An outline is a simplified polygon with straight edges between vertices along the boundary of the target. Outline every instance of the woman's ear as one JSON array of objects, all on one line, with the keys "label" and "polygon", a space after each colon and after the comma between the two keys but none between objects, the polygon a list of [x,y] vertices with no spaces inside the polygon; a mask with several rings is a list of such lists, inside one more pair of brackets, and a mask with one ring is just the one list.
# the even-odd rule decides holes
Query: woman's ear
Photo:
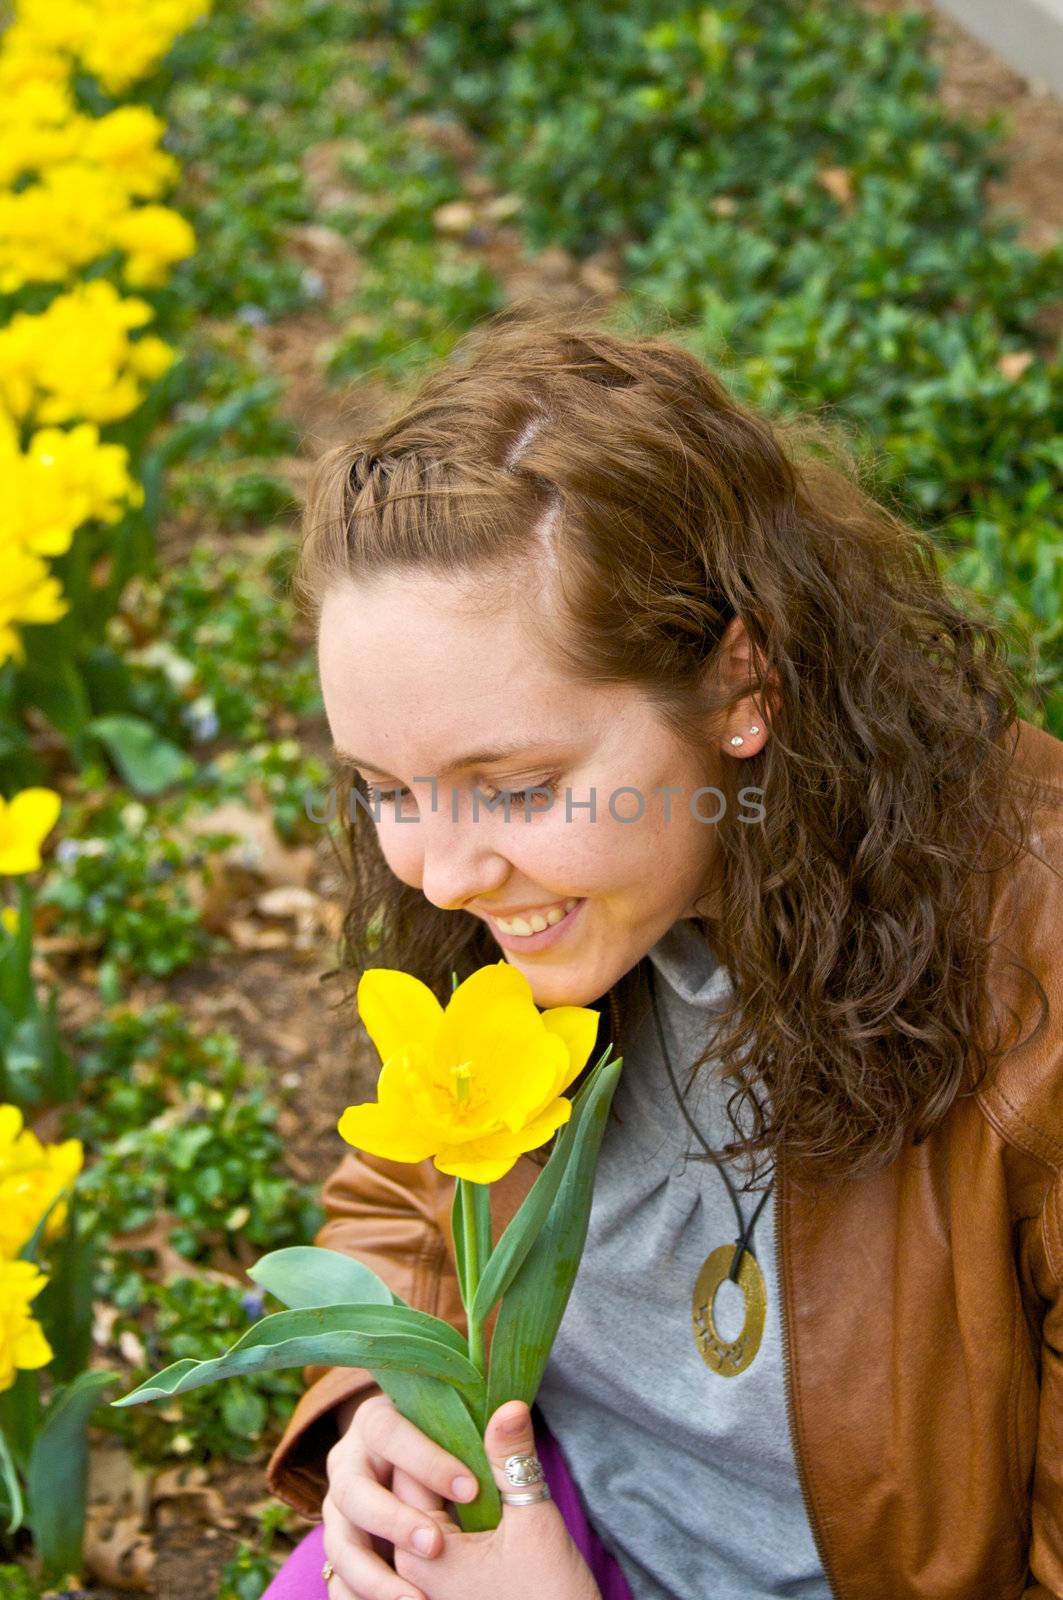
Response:
[{"label": "woman's ear", "polygon": [[[713,674],[715,683],[733,693],[749,690],[732,705],[718,734],[725,753],[757,754],[769,737],[771,717],[779,702],[778,674],[774,668],[767,672],[765,687],[758,689],[754,687],[759,676],[765,678],[765,662],[755,652],[742,618],[734,616],[725,631],[718,656],[714,660]],[[741,746],[730,743],[736,737],[744,741]],[[749,732],[754,725],[758,728],[756,735]]]}]

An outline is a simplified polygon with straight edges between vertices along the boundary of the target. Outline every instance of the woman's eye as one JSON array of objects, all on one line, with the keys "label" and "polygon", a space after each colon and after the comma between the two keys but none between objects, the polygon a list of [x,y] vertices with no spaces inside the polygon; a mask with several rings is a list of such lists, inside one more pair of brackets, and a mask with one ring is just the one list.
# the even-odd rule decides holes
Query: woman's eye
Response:
[{"label": "woman's eye", "polygon": [[[547,809],[541,791],[547,790],[552,801],[556,798],[561,775],[556,775],[522,789],[507,789],[503,786],[498,787],[488,784],[478,784],[477,789],[492,803],[507,795],[511,804],[523,807],[534,791],[537,804],[533,804],[532,813]],[[387,790],[366,782],[367,798],[371,804],[390,801],[404,804],[406,797],[414,798],[408,788],[403,787]]]},{"label": "woman's eye", "polygon": [[493,802],[503,796],[507,797],[510,803],[522,807],[527,803],[528,797],[534,793],[536,802],[532,807],[532,813],[547,809],[542,792],[544,790],[548,791],[552,802],[556,797],[560,779],[559,775],[552,778],[547,778],[521,789],[508,789],[503,786],[498,787],[488,784],[476,786]]},{"label": "woman's eye", "polygon": [[391,790],[387,790],[366,782],[367,797],[371,803],[381,802],[391,800],[402,800],[411,793],[406,787]]}]

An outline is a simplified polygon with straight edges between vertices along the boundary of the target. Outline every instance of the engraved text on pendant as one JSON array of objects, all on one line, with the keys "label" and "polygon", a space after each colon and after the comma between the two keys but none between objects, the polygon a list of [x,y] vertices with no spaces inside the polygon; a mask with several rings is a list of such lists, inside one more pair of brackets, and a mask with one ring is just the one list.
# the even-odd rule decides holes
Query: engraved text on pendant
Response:
[{"label": "engraved text on pendant", "polygon": [[704,1361],[721,1376],[736,1375],[750,1365],[760,1347],[766,1315],[766,1285],[759,1265],[749,1248],[743,1252],[737,1280],[745,1301],[745,1317],[742,1329],[734,1340],[722,1340],[714,1324],[712,1310],[716,1290],[729,1274],[735,1251],[734,1243],[717,1247],[706,1259],[699,1273],[693,1294],[692,1315],[695,1340]]}]

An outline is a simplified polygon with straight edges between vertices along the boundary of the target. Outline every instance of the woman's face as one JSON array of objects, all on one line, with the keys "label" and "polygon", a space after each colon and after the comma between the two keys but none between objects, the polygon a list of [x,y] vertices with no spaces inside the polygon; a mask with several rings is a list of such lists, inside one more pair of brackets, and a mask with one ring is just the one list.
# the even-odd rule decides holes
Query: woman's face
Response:
[{"label": "woman's face", "polygon": [[[379,821],[358,807],[354,826],[376,828],[383,853],[395,875],[440,908],[466,912],[486,921],[505,959],[527,976],[537,1005],[586,1004],[604,994],[684,914],[712,879],[720,796],[696,791],[717,783],[723,757],[713,743],[699,765],[633,685],[587,685],[562,676],[546,664],[516,606],[476,610],[467,587],[423,574],[389,574],[364,583],[344,580],[333,587],[323,605],[318,641],[320,676],[328,721],[337,753],[351,757],[379,806]],[[518,929],[574,902],[563,919],[528,937]],[[508,819],[501,791],[526,791],[536,786],[556,793],[510,796]],[[523,918],[510,933],[495,919]]]}]

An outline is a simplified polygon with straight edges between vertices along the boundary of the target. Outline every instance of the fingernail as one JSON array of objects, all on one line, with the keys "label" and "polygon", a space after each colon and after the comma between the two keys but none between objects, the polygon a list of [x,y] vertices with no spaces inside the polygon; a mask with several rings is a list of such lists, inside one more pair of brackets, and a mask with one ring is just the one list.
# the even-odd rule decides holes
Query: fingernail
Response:
[{"label": "fingernail", "polygon": [[525,1419],[523,1415],[519,1414],[515,1414],[506,1420],[501,1426],[501,1430],[504,1434],[512,1436],[521,1432],[525,1426]]},{"label": "fingernail", "polygon": [[417,1553],[427,1556],[434,1547],[434,1531],[424,1526],[415,1530],[412,1536],[411,1543]]},{"label": "fingernail", "polygon": [[465,1500],[474,1496],[478,1486],[475,1480],[466,1476],[457,1476],[452,1483],[452,1492],[455,1500]]}]

